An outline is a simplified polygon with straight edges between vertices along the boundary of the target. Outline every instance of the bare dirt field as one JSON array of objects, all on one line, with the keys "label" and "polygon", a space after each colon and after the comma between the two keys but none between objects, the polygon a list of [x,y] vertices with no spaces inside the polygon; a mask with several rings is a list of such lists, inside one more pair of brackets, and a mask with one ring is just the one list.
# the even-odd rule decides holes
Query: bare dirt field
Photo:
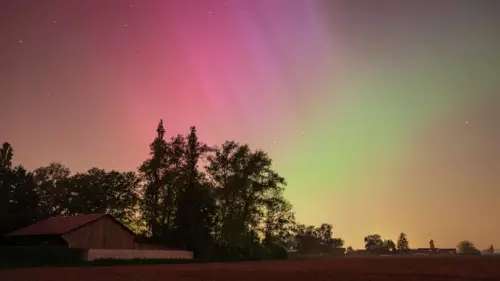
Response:
[{"label": "bare dirt field", "polygon": [[145,265],[101,267],[54,267],[0,270],[0,280],[5,281],[53,281],[87,280],[126,281],[147,281],[166,280],[193,281],[197,280],[216,281],[248,281],[252,280],[263,281],[279,280],[286,281],[310,281],[317,280],[321,281],[332,280],[344,281],[351,280],[373,281],[420,280],[431,281],[444,280],[448,281],[457,280],[500,280],[500,258],[480,257],[460,258],[456,257],[446,258],[431,258],[427,257],[407,258],[389,257],[385,258],[350,258],[327,260],[286,261],[275,261],[227,263],[169,265]]}]

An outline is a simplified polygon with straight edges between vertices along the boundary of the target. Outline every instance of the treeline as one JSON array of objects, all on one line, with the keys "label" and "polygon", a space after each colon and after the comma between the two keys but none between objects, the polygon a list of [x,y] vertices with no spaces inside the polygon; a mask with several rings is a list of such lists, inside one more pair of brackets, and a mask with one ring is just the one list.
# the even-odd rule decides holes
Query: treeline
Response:
[{"label": "treeline", "polygon": [[147,237],[151,240],[171,247],[192,250],[198,259],[257,259],[286,257],[286,249],[294,249],[303,252],[326,252],[343,246],[343,239],[333,238],[332,226],[326,223],[318,227],[302,225],[296,222],[292,206],[283,196],[286,180],[274,170],[269,155],[261,150],[252,150],[248,145],[230,141],[215,147],[210,147],[198,139],[194,126],[187,135],[179,135],[166,139],[163,124],[160,119],[156,137],[150,145],[150,156],[140,166],[137,172],[106,171],[98,168],[92,168],[83,173],[71,174],[70,169],[57,162],[30,172],[21,166],[13,166],[14,149],[6,142],[0,150],[0,235],[55,215],[71,215],[97,213],[106,213],[112,215],[139,234]]},{"label": "treeline", "polygon": [[[373,234],[369,235],[364,238],[365,248],[369,251],[375,253],[387,254],[390,253],[403,253],[411,251],[408,238],[405,233],[401,233],[398,238],[396,244],[390,239],[385,240],[378,234]],[[461,254],[472,255],[480,255],[481,253],[475,246],[473,243],[467,240],[463,240],[458,243],[456,247],[457,252]],[[434,240],[431,239],[429,242],[429,251],[435,251],[439,249],[436,248]],[[490,245],[487,251],[488,253],[493,254],[494,252],[494,246]],[[348,248],[347,252],[353,251],[353,248]]]}]

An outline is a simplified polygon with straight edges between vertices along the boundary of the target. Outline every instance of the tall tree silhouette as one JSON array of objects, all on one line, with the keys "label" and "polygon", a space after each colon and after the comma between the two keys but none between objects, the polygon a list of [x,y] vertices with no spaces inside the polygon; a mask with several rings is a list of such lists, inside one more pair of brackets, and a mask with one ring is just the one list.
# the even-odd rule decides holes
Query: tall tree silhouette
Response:
[{"label": "tall tree silhouette", "polygon": [[429,246],[431,250],[435,250],[436,248],[435,247],[434,240],[431,239],[429,242]]},{"label": "tall tree silhouette", "polygon": [[12,167],[12,161],[14,153],[12,148],[8,143],[4,143],[0,151],[0,235],[35,222],[38,217],[38,196],[36,190],[36,185],[33,178],[33,174],[29,172],[21,166]]},{"label": "tall tree silhouette", "polygon": [[0,169],[10,169],[12,166],[13,150],[10,144],[6,142],[4,142],[0,151]]},{"label": "tall tree silhouette", "polygon": [[173,218],[176,211],[180,193],[186,182],[186,175],[185,168],[187,144],[185,137],[181,135],[176,136],[171,138],[170,142],[166,143],[167,147],[166,151],[165,168],[163,176],[164,178],[163,182],[164,188],[161,199],[161,217],[160,222],[162,225],[162,234],[166,240],[171,239],[172,229],[174,226]]},{"label": "tall tree silhouette", "polygon": [[164,139],[165,131],[162,120],[160,120],[157,129],[157,136],[150,146],[150,153],[151,157],[144,162],[140,167],[140,171],[145,181],[144,198],[142,204],[142,214],[147,224],[147,230],[152,236],[159,235],[161,236],[161,223],[158,221],[161,216],[161,212],[159,204],[162,190],[164,189],[164,182],[163,173],[165,169],[165,157],[167,145]]},{"label": "tall tree silhouette", "polygon": [[494,254],[494,246],[492,245],[490,245],[487,251],[488,251],[489,254]]},{"label": "tall tree silhouette", "polygon": [[202,154],[207,153],[207,146],[199,141],[197,136],[195,127],[191,127],[190,132],[187,138],[187,147],[185,157],[185,177],[186,181],[184,186],[180,191],[175,223],[178,229],[177,236],[183,246],[190,250],[193,250],[198,257],[206,255],[209,250],[205,247],[211,243],[211,234],[215,209],[215,205],[209,189],[203,183],[203,174],[198,171],[198,163]]},{"label": "tall tree silhouette", "polygon": [[401,233],[397,241],[397,249],[402,252],[409,251],[409,242],[405,233]]}]

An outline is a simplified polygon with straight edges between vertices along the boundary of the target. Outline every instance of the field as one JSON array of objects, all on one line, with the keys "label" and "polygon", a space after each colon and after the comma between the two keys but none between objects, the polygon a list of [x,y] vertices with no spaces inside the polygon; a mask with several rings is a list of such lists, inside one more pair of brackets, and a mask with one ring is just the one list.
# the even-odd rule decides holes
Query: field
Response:
[{"label": "field", "polygon": [[139,265],[96,267],[50,267],[0,270],[0,281],[22,281],[35,280],[52,281],[89,280],[96,281],[100,280],[113,281],[144,281],[167,280],[192,281],[198,280],[215,281],[244,281],[248,280],[267,281],[275,280],[290,281],[319,281],[334,280],[343,281],[352,280],[373,281],[420,280],[431,281],[444,280],[448,281],[461,280],[500,280],[500,258],[494,257],[445,257],[437,258],[423,257],[415,258],[382,257],[378,258],[347,258],[327,260],[285,261],[274,261],[227,263],[185,264],[169,265]]}]

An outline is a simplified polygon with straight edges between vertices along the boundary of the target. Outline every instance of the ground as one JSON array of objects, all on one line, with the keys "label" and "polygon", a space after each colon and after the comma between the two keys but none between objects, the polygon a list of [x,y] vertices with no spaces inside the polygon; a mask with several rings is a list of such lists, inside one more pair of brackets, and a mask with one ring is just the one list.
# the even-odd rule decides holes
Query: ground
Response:
[{"label": "ground", "polygon": [[60,281],[82,280],[103,281],[145,281],[168,280],[194,281],[198,280],[209,281],[244,281],[248,280],[267,281],[275,280],[290,281],[335,281],[359,280],[364,281],[386,281],[407,280],[416,281],[420,280],[431,281],[443,280],[447,281],[462,280],[500,280],[500,258],[482,257],[468,257],[435,258],[425,257],[413,258],[382,257],[378,258],[349,258],[326,260],[287,261],[275,261],[228,263],[165,265],[146,265],[95,267],[54,267],[0,270],[0,281],[23,281],[27,280]]}]

